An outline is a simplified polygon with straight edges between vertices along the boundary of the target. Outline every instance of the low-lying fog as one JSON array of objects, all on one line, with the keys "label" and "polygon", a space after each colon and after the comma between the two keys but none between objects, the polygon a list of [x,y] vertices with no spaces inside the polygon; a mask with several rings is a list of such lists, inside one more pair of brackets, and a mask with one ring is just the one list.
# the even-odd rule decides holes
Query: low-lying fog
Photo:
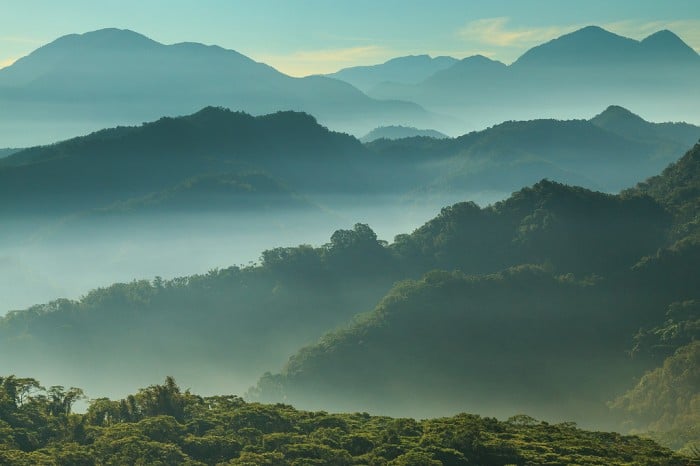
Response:
[{"label": "low-lying fog", "polygon": [[356,223],[368,223],[381,239],[391,242],[395,235],[410,232],[438,214],[442,207],[464,200],[472,200],[483,206],[505,198],[509,193],[481,192],[412,201],[393,198],[359,200],[350,198],[338,198],[329,203],[333,207],[310,211],[266,211],[262,214],[245,212],[227,213],[169,214],[119,220],[65,219],[43,223],[38,219],[7,222],[0,238],[0,293],[3,297],[0,314],[61,298],[77,299],[92,289],[118,282],[129,282],[135,279],[169,278],[204,273],[212,269],[236,265],[243,266],[255,263],[265,249],[303,244],[319,246],[328,242],[334,230],[351,228]]}]

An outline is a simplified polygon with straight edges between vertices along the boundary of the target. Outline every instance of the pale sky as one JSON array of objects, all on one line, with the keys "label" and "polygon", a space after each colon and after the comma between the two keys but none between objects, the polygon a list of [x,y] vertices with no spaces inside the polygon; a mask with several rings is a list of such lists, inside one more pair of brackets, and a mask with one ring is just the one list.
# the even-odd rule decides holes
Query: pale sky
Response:
[{"label": "pale sky", "polygon": [[414,54],[449,55],[459,58],[479,53],[509,64],[528,48],[584,26],[595,24],[624,36],[640,39],[660,29],[670,29],[700,53],[700,0],[532,0],[436,0],[430,1],[402,0],[120,0],[0,0],[0,67],[6,66],[40,46],[66,34],[86,32],[107,27],[131,29],[165,44],[187,41],[218,45],[235,50],[294,76],[332,72],[344,67],[380,63],[392,57]]}]

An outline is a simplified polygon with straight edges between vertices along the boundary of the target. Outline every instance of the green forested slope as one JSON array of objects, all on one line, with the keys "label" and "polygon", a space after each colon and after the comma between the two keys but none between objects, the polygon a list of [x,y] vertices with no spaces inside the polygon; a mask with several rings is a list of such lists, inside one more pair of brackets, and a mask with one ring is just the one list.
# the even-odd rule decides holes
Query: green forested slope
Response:
[{"label": "green forested slope", "polygon": [[469,414],[418,421],[408,418],[376,417],[365,413],[345,414],[299,411],[285,404],[269,405],[244,402],[236,396],[218,396],[202,397],[179,388],[171,377],[162,385],[152,385],[116,402],[103,397],[92,400],[85,414],[71,413],[72,404],[83,395],[80,389],[59,387],[41,388],[36,380],[0,377],[0,462],[8,466],[132,464],[167,465],[335,465],[451,466],[482,465],[558,465],[562,464],[687,466],[693,462],[647,440],[611,433],[580,430],[573,423],[549,424],[524,415],[513,416],[505,422]]},{"label": "green forested slope", "polygon": [[677,238],[700,232],[700,144],[697,144],[676,162],[668,166],[661,174],[651,177],[627,192],[644,193],[656,199],[675,214],[677,226],[674,233]]}]

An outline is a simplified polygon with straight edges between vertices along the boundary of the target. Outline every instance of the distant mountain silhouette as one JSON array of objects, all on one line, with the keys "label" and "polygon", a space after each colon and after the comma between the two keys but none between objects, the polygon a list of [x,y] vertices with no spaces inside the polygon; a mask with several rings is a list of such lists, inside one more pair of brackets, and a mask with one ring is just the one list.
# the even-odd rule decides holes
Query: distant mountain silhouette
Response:
[{"label": "distant mountain silhouette", "polygon": [[392,140],[376,140],[366,145],[384,160],[388,159],[402,164],[402,170],[422,179],[430,192],[492,190],[511,192],[519,185],[531,184],[544,177],[561,182],[612,192],[629,187],[661,170],[684,153],[689,145],[700,137],[700,127],[675,123],[650,123],[621,107],[610,107],[590,120],[570,120],[566,121],[547,119],[505,122],[482,131],[469,133],[454,139],[432,140],[410,139]]},{"label": "distant mountain silhouette", "polygon": [[71,139],[57,144],[26,149],[0,160],[0,210],[19,212],[39,209],[44,212],[63,213],[106,206],[112,203],[140,197],[164,190],[195,176],[219,173],[261,171],[281,179],[290,186],[309,192],[342,192],[348,189],[354,192],[365,189],[367,179],[359,169],[367,162],[367,152],[357,139],[345,134],[335,133],[321,126],[310,115],[293,112],[283,112],[257,117],[220,108],[209,107],[187,117],[165,118],[137,127],[121,127],[99,131],[88,136]]},{"label": "distant mountain silhouette", "polygon": [[394,58],[382,64],[366,66],[359,66],[341,69],[337,72],[325,75],[326,76],[339,79],[349,83],[361,90],[367,92],[384,81],[402,84],[415,84],[424,80],[436,72],[448,68],[457,62],[455,58],[447,56],[432,57],[428,55],[413,55]]},{"label": "distant mountain silhouette", "polygon": [[[0,137],[7,145],[28,145],[60,139],[79,133],[117,124],[132,124],[166,115],[186,114],[208,105],[221,105],[255,114],[268,113],[280,110],[302,110],[315,115],[325,124],[362,134],[379,125],[388,122],[399,124],[420,121],[422,126],[432,126],[434,118],[414,103],[400,102],[381,102],[371,99],[355,88],[341,81],[320,76],[292,78],[263,63],[259,63],[235,51],[196,43],[161,44],[133,31],[114,29],[105,29],[87,33],[64,36],[38,49],[0,71],[0,104],[3,108]],[[62,130],[63,125],[71,125],[72,130]]]},{"label": "distant mountain silhouette", "polygon": [[[687,120],[700,123],[696,110],[698,104],[695,77],[700,70],[700,56],[671,31],[660,31],[640,41],[622,37],[595,26],[589,26],[530,49],[509,66],[480,57],[470,57],[434,74],[418,84],[384,82],[371,89],[368,94],[375,98],[413,101],[430,110],[463,119],[462,130],[483,127],[503,121],[540,118],[546,115],[559,119],[580,118],[614,102],[637,109],[656,120]],[[436,127],[441,131],[455,132],[449,128]]]},{"label": "distant mountain silhouette", "polygon": [[671,62],[675,61],[696,62],[700,61],[697,53],[674,34],[667,30],[657,32],[640,41],[620,36],[597,26],[589,26],[530,49],[513,63],[513,68],[540,66],[548,67],[555,66],[568,66],[579,67],[611,65],[616,66],[628,66],[632,63],[648,66],[656,62]]},{"label": "distant mountain silhouette", "polygon": [[394,140],[390,137],[415,136],[417,129],[394,127],[381,129],[386,137],[363,145],[352,136],[328,130],[307,113],[281,112],[258,117],[209,106],[190,116],[162,119],[136,127],[116,127],[51,145],[27,148],[0,159],[0,212],[20,214],[29,212],[59,215],[107,206],[160,193],[195,177],[229,174],[238,177],[260,172],[278,181],[292,191],[312,196],[387,194],[423,199],[426,190],[432,194],[451,193],[463,194],[489,190],[507,193],[543,177],[612,192],[631,186],[653,174],[683,154],[690,142],[700,138],[700,128],[691,125],[648,123],[621,107],[611,107],[591,120],[539,120],[502,123],[491,128],[452,139],[416,137]]},{"label": "distant mountain silhouette", "polygon": [[645,141],[655,140],[660,143],[664,140],[685,146],[690,147],[697,143],[700,136],[700,127],[685,123],[651,123],[646,121],[639,116],[622,107],[613,105],[609,107],[604,111],[590,120],[594,125],[634,140]]},{"label": "distant mountain silhouette", "polygon": [[392,140],[397,139],[413,137],[427,137],[441,139],[447,138],[448,136],[435,130],[427,129],[419,129],[411,127],[399,126],[383,126],[374,129],[359,140],[362,142],[369,142],[383,138]]}]

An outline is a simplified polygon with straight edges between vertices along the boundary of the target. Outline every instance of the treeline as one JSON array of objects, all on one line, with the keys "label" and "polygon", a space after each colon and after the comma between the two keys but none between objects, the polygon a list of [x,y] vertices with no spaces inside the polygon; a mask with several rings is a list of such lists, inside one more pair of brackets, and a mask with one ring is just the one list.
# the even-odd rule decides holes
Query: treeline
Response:
[{"label": "treeline", "polygon": [[0,463],[10,466],[36,466],[41,465],[90,466],[104,464],[194,465],[319,465],[466,466],[471,464],[496,465],[588,464],[593,465],[622,465],[630,464],[687,466],[693,461],[639,437],[581,430],[572,423],[551,424],[518,414],[504,421],[467,414],[445,418],[422,420],[371,416],[367,413],[339,414],[299,411],[285,404],[268,405],[244,402],[240,397],[226,395],[203,397],[179,388],[170,376],[163,385],[152,385],[120,400],[101,398],[91,400],[85,413],[75,414],[71,408],[84,395],[80,389],[59,387],[43,388],[36,379],[5,376],[0,379]]}]

